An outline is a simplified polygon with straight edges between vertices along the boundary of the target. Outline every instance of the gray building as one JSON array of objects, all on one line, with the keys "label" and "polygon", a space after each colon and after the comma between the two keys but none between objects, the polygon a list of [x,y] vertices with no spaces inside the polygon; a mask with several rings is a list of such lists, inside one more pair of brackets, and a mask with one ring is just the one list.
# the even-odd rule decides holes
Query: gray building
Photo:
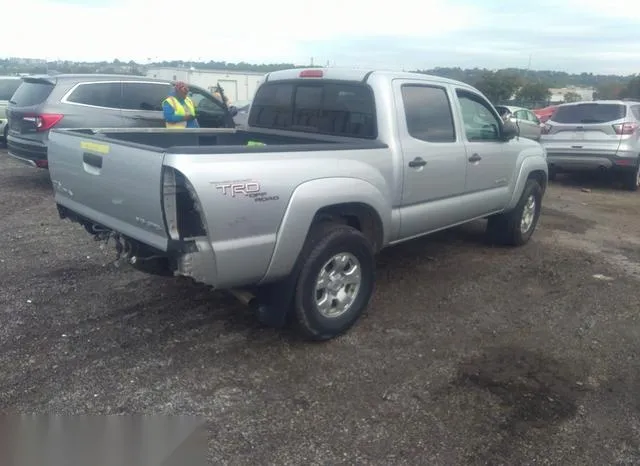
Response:
[{"label": "gray building", "polygon": [[149,77],[170,80],[179,80],[187,83],[196,85],[209,90],[212,92],[217,84],[220,84],[231,103],[247,101],[252,100],[254,94],[265,73],[253,72],[244,72],[224,70],[200,70],[192,68],[179,68],[157,67],[155,68],[149,68],[145,74]]}]

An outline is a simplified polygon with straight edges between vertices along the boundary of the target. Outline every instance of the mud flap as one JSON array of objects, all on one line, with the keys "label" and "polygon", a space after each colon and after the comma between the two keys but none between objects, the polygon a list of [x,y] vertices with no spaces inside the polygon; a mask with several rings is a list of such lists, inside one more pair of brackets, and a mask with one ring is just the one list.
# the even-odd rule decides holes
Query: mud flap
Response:
[{"label": "mud flap", "polygon": [[293,301],[295,289],[297,281],[297,274],[292,273],[284,280],[258,288],[255,293],[258,302],[257,311],[258,320],[264,325],[271,327],[278,328],[284,327],[287,322],[287,318],[293,306]]}]

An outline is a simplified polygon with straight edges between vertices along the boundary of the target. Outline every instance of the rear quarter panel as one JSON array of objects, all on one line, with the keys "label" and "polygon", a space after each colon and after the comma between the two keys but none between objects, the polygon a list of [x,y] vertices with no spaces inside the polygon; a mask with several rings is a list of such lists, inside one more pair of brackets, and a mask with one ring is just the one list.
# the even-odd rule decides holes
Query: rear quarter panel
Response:
[{"label": "rear quarter panel", "polygon": [[[390,188],[395,183],[390,149],[261,153],[203,155],[167,154],[163,163],[182,172],[193,185],[201,203],[212,247],[216,255],[218,286],[249,284],[281,277],[290,270],[301,248],[314,215],[319,209],[328,205],[349,202],[364,202],[376,208],[386,224],[390,222],[393,195]],[[245,192],[233,192],[231,186],[244,186]]]}]

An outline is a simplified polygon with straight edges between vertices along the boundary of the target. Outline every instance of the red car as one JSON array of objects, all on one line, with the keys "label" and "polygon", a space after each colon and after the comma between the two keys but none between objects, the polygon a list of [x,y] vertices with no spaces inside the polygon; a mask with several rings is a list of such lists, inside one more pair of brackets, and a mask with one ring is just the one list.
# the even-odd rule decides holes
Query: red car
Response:
[{"label": "red car", "polygon": [[551,106],[543,108],[532,110],[535,115],[537,116],[541,123],[543,123],[547,121],[553,114],[557,108],[557,106]]}]

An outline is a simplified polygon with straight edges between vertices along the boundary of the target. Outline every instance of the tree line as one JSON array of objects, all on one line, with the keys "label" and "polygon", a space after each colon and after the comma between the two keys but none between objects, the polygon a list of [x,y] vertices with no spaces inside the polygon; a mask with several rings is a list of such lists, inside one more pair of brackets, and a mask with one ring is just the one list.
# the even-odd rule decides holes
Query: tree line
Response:
[{"label": "tree line", "polygon": [[[495,104],[513,101],[532,106],[548,103],[551,88],[561,88],[570,86],[596,88],[594,98],[603,99],[632,98],[640,98],[640,75],[623,76],[586,73],[575,74],[559,71],[507,68],[495,71],[482,68],[464,69],[457,67],[438,67],[430,69],[415,70],[419,73],[429,74],[453,79],[467,83],[479,89]],[[143,64],[132,61],[126,62],[118,60],[84,63],[61,61],[38,63],[23,63],[8,59],[0,59],[0,74],[12,74],[23,73],[36,74],[53,72],[64,73],[119,73],[143,75],[147,67],[192,67],[205,70],[228,70],[266,73],[279,70],[300,67],[290,63],[252,64],[244,62],[234,63],[213,60],[201,61],[168,60]],[[580,95],[569,91],[564,97],[565,102],[579,100]]]},{"label": "tree line", "polygon": [[[432,74],[462,81],[472,85],[480,90],[495,104],[515,101],[522,105],[537,106],[543,106],[549,103],[550,93],[550,88],[562,88],[571,86],[595,88],[594,99],[640,98],[640,75],[623,76],[611,75],[595,75],[590,73],[570,74],[563,72],[525,70],[509,68],[496,71],[481,69],[466,70],[458,68],[436,68],[429,70],[418,70],[422,73]],[[582,96],[570,90],[564,96],[564,102],[572,102],[580,100]]]}]

